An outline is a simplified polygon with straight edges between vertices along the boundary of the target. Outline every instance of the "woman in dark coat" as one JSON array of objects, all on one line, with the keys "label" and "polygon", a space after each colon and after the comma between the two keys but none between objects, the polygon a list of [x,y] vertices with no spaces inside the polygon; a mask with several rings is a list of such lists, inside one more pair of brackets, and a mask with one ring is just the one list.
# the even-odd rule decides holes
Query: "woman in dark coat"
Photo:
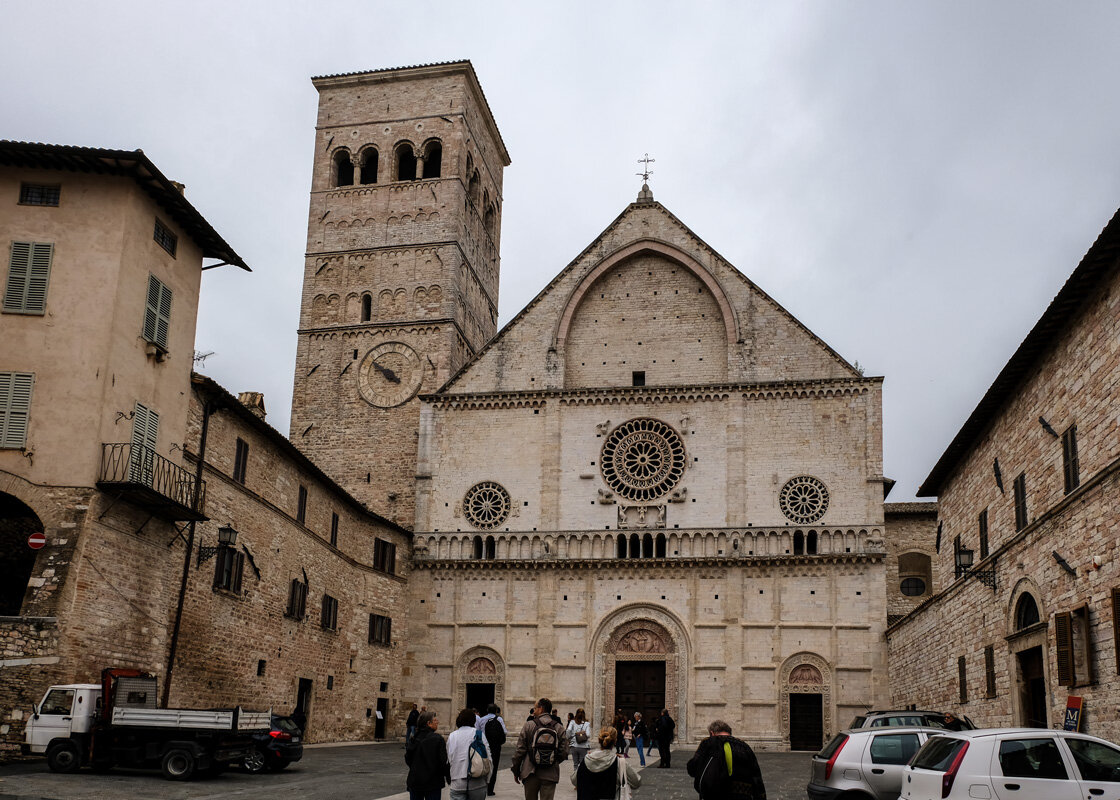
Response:
[{"label": "woman in dark coat", "polygon": [[416,733],[406,749],[405,760],[409,768],[406,783],[410,800],[439,800],[443,786],[450,783],[450,769],[445,741],[441,735],[437,733],[438,719],[434,712],[427,711],[419,715]]}]

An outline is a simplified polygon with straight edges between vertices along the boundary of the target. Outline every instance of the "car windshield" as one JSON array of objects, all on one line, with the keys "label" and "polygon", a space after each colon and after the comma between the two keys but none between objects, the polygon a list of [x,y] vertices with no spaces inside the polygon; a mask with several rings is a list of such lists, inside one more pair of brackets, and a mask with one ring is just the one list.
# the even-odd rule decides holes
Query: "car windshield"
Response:
[{"label": "car windshield", "polygon": [[937,735],[928,740],[911,763],[911,767],[935,771],[944,772],[948,770],[960,749],[967,744],[964,740]]}]

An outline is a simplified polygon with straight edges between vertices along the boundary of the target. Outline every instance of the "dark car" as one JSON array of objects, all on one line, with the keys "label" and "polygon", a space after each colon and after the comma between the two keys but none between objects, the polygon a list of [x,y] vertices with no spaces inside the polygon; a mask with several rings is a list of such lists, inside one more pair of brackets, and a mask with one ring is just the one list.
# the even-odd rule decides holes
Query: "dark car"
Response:
[{"label": "dark car", "polygon": [[271,719],[271,730],[267,733],[260,733],[253,736],[255,748],[244,760],[243,765],[246,771],[254,774],[269,770],[282,770],[290,764],[301,759],[303,753],[302,732],[290,717],[273,715]]}]

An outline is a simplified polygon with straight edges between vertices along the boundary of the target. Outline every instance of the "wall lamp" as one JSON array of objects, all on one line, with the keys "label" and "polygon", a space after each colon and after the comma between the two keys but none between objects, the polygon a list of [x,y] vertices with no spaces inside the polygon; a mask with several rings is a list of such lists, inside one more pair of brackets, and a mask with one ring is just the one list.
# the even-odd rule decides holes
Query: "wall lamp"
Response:
[{"label": "wall lamp", "polygon": [[218,532],[218,546],[199,546],[198,553],[197,565],[200,565],[214,556],[223,549],[233,547],[236,543],[238,532],[229,525],[224,525],[219,527]]}]

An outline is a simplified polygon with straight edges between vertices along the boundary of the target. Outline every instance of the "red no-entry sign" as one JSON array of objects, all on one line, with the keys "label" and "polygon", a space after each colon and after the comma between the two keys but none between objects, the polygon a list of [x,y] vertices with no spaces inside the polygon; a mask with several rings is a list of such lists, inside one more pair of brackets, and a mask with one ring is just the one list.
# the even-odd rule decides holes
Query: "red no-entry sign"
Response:
[{"label": "red no-entry sign", "polygon": [[27,541],[30,548],[37,550],[45,546],[46,542],[46,538],[44,533],[38,532],[39,533],[34,533],[29,536]]}]

